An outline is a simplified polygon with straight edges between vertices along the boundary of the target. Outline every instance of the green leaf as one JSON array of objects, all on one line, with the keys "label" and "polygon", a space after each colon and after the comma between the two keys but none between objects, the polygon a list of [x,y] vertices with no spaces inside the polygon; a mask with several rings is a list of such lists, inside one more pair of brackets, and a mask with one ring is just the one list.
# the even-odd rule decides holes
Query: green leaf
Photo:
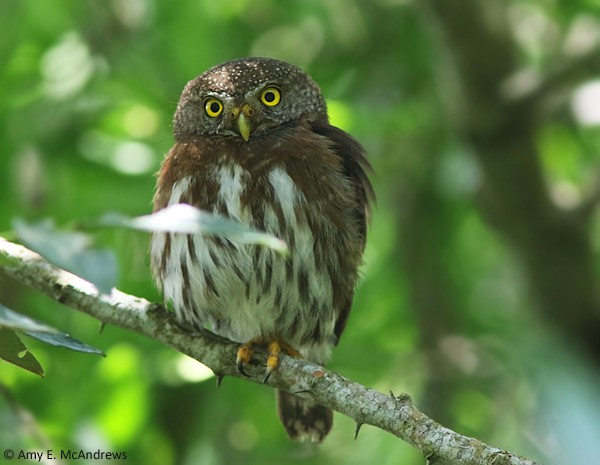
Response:
[{"label": "green leaf", "polygon": [[77,340],[69,335],[38,321],[32,319],[26,316],[13,311],[0,304],[0,328],[5,328],[19,331],[28,336],[54,346],[63,347],[71,350],[80,352],[100,355],[104,355],[101,351]]},{"label": "green leaf", "polygon": [[158,232],[166,232],[192,234],[198,234],[210,236],[222,236],[242,243],[262,245],[270,248],[284,255],[289,252],[285,242],[275,236],[257,230],[244,225],[238,221],[201,210],[186,204],[175,204],[151,214],[133,218],[118,214],[105,215],[100,221],[100,225],[107,226],[121,227],[143,231]]},{"label": "green leaf", "polygon": [[0,327],[0,358],[6,361],[42,377],[45,375],[42,367],[37,360],[28,350],[13,330],[4,327]]},{"label": "green leaf", "polygon": [[117,275],[117,262],[113,253],[108,250],[91,249],[92,241],[88,235],[80,232],[57,230],[52,220],[48,219],[29,224],[20,219],[13,219],[13,227],[20,241],[29,248],[37,252],[50,262],[59,267],[69,271],[91,282],[103,293],[108,293],[116,285]]},{"label": "green leaf", "polygon": [[76,339],[65,333],[62,333],[55,330],[53,331],[23,331],[23,333],[33,338],[53,346],[66,348],[73,351],[98,355],[105,356],[103,352]]}]

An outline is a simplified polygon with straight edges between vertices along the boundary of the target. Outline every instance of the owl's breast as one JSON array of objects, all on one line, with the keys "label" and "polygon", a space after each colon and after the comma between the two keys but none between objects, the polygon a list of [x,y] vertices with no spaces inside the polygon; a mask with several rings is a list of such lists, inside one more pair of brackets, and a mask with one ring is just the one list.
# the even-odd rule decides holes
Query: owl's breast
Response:
[{"label": "owl's breast", "polygon": [[356,231],[343,225],[353,223],[343,178],[334,178],[338,174],[324,172],[310,165],[309,161],[295,159],[291,167],[285,163],[238,163],[234,161],[217,163],[200,173],[192,173],[173,184],[168,204],[186,203],[233,218],[243,223],[278,236],[288,243],[290,257],[284,257],[265,247],[243,244],[221,238],[172,234],[155,234],[152,241],[152,256],[162,256],[161,261],[154,263],[155,275],[162,286],[165,300],[170,301],[180,319],[195,326],[209,325],[213,331],[242,342],[258,336],[273,336],[280,337],[300,349],[320,345],[330,346],[335,342],[334,326],[341,309],[354,288],[359,257],[351,251]]}]

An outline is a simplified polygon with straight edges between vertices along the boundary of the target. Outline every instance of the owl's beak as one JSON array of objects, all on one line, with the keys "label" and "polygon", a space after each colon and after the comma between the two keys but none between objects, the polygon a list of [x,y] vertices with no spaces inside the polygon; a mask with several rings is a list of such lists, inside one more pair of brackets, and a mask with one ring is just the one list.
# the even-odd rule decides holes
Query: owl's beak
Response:
[{"label": "owl's beak", "polygon": [[251,130],[251,126],[244,112],[242,111],[239,115],[237,123],[238,123],[238,127],[240,134],[245,141],[247,142],[249,139]]},{"label": "owl's beak", "polygon": [[244,141],[248,142],[252,129],[251,118],[254,113],[254,109],[249,104],[245,104],[240,107],[234,107],[232,110],[232,118],[237,121],[238,130]]}]

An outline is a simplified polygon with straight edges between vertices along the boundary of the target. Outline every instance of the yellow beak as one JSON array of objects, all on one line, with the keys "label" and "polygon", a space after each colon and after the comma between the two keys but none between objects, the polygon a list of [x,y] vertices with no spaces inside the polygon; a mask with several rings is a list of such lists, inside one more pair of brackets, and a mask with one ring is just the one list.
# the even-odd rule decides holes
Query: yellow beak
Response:
[{"label": "yellow beak", "polygon": [[238,128],[240,133],[242,137],[245,141],[248,141],[250,136],[251,128],[250,122],[249,122],[244,113],[245,112],[240,112],[238,119]]}]

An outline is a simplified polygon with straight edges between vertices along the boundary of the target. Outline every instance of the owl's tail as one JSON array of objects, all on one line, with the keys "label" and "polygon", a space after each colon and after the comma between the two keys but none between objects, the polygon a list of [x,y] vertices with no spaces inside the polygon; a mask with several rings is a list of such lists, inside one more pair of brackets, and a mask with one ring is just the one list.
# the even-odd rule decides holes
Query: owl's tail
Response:
[{"label": "owl's tail", "polygon": [[294,440],[303,441],[308,440],[314,443],[320,443],[331,430],[333,422],[333,414],[332,410],[292,394],[277,390],[277,397],[278,412],[280,419],[286,430],[289,437]]}]

